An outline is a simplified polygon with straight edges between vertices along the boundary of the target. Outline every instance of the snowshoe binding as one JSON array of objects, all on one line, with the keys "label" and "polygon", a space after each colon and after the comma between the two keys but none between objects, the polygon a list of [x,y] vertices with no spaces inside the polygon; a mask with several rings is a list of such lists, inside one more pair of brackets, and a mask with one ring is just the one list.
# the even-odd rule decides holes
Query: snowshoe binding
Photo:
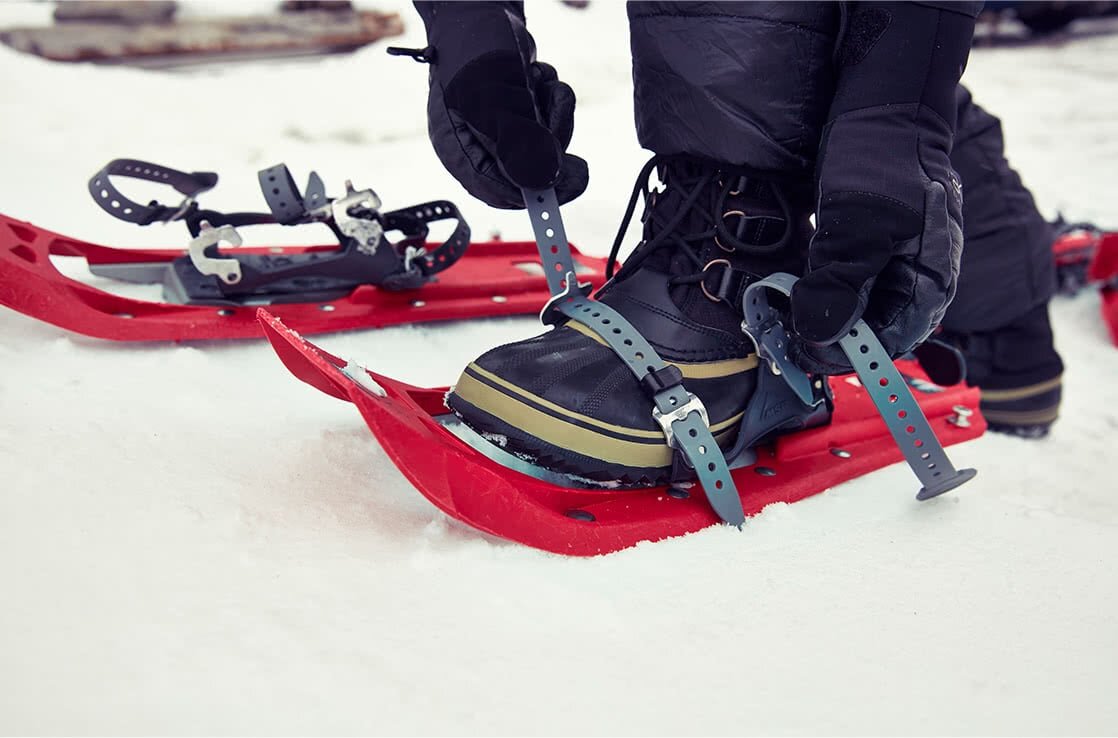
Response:
[{"label": "snowshoe binding", "polygon": [[[682,386],[680,403],[696,399],[705,410],[714,441],[729,454],[739,444],[743,450],[773,435],[827,422],[830,400],[822,390],[802,402],[788,393],[784,381],[768,382],[750,338],[742,332],[741,298],[748,284],[759,280],[751,254],[794,248],[789,214],[770,186],[740,174],[692,162],[654,160],[643,170],[632,195],[642,192],[646,203],[642,244],[576,320],[554,313],[555,329],[537,337],[491,350],[466,367],[447,403],[464,423],[478,432],[504,438],[508,449],[553,470],[593,480],[635,485],[664,483],[688,474],[649,407],[650,400],[670,386]],[[621,349],[630,349],[641,336],[655,352],[635,351],[630,362],[609,343],[620,338]],[[659,163],[664,190],[651,192],[645,181]],[[633,211],[631,207],[621,227],[622,237]],[[619,326],[614,314],[623,318],[631,327]]]},{"label": "snowshoe binding", "polygon": [[[645,195],[644,238],[634,254],[592,301],[569,272],[555,241],[566,243],[552,193],[524,192],[554,296],[542,316],[555,329],[538,337],[491,350],[468,366],[446,401],[449,408],[481,438],[498,439],[504,449],[549,471],[623,487],[699,481],[714,509],[726,523],[742,523],[741,504],[728,471],[733,463],[773,437],[828,423],[833,407],[826,378],[808,376],[789,361],[779,313],[769,306],[769,290],[786,299],[795,278],[771,268],[775,263],[796,263],[810,233],[806,210],[797,217],[779,187],[730,168],[689,160],[654,157],[640,174],[613,250],[615,256],[639,193]],[[847,338],[861,360],[873,351],[871,375],[893,365],[862,322]],[[950,488],[941,477],[945,456],[924,489],[928,497]],[[645,182],[656,167],[665,189],[650,191]],[[950,468],[951,485],[966,480]],[[887,391],[888,403],[896,403],[900,396]],[[890,384],[883,375],[877,390]]]},{"label": "snowshoe binding", "polygon": [[953,467],[940,442],[955,443],[977,437],[984,429],[975,388],[937,386],[915,361],[892,362],[868,326],[860,320],[840,342],[858,376],[812,378],[788,360],[782,318],[795,276],[772,269],[762,278],[758,260],[787,258],[778,249],[797,239],[787,205],[769,185],[714,166],[653,160],[642,174],[641,184],[659,162],[665,190],[646,194],[645,240],[596,301],[574,271],[554,191],[523,191],[552,297],[540,316],[555,329],[545,335],[490,351],[468,367],[453,391],[412,387],[320,350],[262,308],[259,319],[279,357],[297,377],[326,393],[355,404],[390,458],[425,497],[450,516],[488,533],[559,553],[589,556],[695,531],[720,521],[736,526],[771,502],[793,502],[903,458],[923,483],[917,499],[929,499],[967,482],[976,472]]},{"label": "snowshoe binding", "polygon": [[[114,340],[213,340],[261,337],[253,306],[270,305],[279,317],[295,321],[306,334],[433,321],[534,313],[549,294],[534,243],[495,241],[469,244],[469,227],[452,202],[434,201],[385,213],[375,192],[348,187],[343,197],[327,198],[321,178],[313,174],[302,193],[283,164],[261,171],[258,176],[270,211],[225,213],[201,207],[197,198],[218,183],[216,173],[184,172],[148,162],[120,158],[108,164],[89,180],[89,191],[99,206],[115,217],[136,224],[184,222],[192,238],[188,249],[117,249],[71,238],[0,214],[0,304],[24,314],[85,335]],[[223,250],[222,244],[240,244],[242,227],[275,223],[287,225],[324,224],[334,233],[335,243],[309,246],[246,246]],[[177,204],[139,203],[124,196],[111,180],[119,175],[171,186],[185,198]],[[581,278],[601,285],[606,259],[586,257],[574,250],[574,265]],[[428,242],[429,229],[440,221],[453,225],[443,242]],[[161,285],[163,301],[153,301],[143,288],[128,285]]]},{"label": "snowshoe binding", "polygon": [[[188,256],[176,260],[164,274],[164,298],[173,304],[258,305],[285,302],[327,301],[347,294],[360,285],[373,285],[391,291],[418,289],[461,258],[469,245],[470,229],[453,202],[435,201],[383,213],[381,200],[372,189],[357,190],[347,181],[344,197],[328,198],[321,178],[312,171],[303,194],[283,163],[260,171],[257,178],[271,213],[242,212],[226,213],[200,208],[196,198],[216,184],[218,175],[207,172],[188,173],[141,161],[118,158],[91,177],[88,188],[95,201],[110,215],[139,225],[182,220],[192,235]],[[274,223],[290,226],[319,222],[329,227],[341,245],[335,250],[276,256],[219,251],[221,241],[237,246],[242,243],[236,227]],[[110,181],[114,175],[168,184],[187,197],[177,206],[167,206],[154,201],[144,205],[128,200]],[[454,230],[445,242],[428,251],[426,240],[430,223],[445,220],[455,220]],[[136,268],[93,267],[94,274],[115,278],[138,279]],[[402,235],[394,242],[387,238],[393,231]]]}]

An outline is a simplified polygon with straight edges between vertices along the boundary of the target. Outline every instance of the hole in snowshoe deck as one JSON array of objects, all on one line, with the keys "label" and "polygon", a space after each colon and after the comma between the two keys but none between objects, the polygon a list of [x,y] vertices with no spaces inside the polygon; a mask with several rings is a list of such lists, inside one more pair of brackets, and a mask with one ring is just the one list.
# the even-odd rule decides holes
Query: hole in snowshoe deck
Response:
[{"label": "hole in snowshoe deck", "polygon": [[776,471],[769,467],[759,466],[754,469],[755,473],[762,476],[771,477],[776,476]]},{"label": "hole in snowshoe deck", "polygon": [[573,509],[575,510],[570,510],[565,513],[567,517],[577,520],[587,522],[595,522],[596,520],[595,516],[591,513],[585,510]]},{"label": "hole in snowshoe deck", "polygon": [[34,241],[36,237],[35,231],[25,226],[13,223],[7,223],[9,229],[15,234],[18,239],[29,243]]},{"label": "hole in snowshoe deck", "polygon": [[26,246],[21,244],[11,248],[11,252],[21,259],[31,263],[37,263],[37,255],[33,250]]},{"label": "hole in snowshoe deck", "polygon": [[687,499],[691,496],[689,491],[685,489],[677,487],[672,487],[667,490],[667,495],[676,499]]}]

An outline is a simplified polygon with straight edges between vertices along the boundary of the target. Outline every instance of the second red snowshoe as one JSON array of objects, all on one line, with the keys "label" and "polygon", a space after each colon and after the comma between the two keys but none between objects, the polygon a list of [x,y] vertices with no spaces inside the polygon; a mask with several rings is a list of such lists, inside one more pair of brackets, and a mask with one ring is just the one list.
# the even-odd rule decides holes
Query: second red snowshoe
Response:
[{"label": "second red snowshoe", "polygon": [[[137,160],[114,160],[90,179],[89,190],[100,206],[115,217],[141,225],[174,221],[184,221],[193,237],[187,249],[117,249],[70,238],[0,214],[0,305],[81,334],[114,340],[206,340],[259,337],[254,308],[265,304],[309,334],[409,323],[535,313],[549,294],[534,244],[496,241],[470,244],[470,230],[452,203],[438,200],[384,213],[374,191],[348,189],[342,198],[327,198],[321,180],[313,173],[304,194],[299,191],[283,164],[260,172],[260,181],[271,213],[225,213],[199,208],[196,197],[216,184],[217,176],[206,172],[187,173]],[[313,222],[328,225],[338,239],[338,245],[220,249],[221,242],[240,245],[238,227],[267,223],[297,225]],[[51,257],[80,257],[93,275],[118,282],[163,285],[163,301],[155,302],[115,294],[62,274]],[[127,199],[110,181],[113,174],[171,185],[187,198],[179,205],[141,204]],[[580,279],[602,284],[605,260],[575,254]],[[428,223],[453,220],[455,229],[443,243],[428,242]],[[387,239],[394,232],[402,235],[397,241]]]}]

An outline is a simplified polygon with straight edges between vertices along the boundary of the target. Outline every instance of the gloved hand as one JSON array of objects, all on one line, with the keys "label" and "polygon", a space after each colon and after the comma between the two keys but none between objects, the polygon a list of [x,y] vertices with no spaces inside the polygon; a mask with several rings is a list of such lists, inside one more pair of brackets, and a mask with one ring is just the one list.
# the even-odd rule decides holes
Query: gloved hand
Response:
[{"label": "gloved hand", "polygon": [[817,174],[817,230],[809,248],[807,273],[795,284],[791,297],[793,331],[790,356],[805,370],[832,375],[853,370],[836,342],[862,317],[892,356],[900,356],[927,338],[939,323],[955,293],[962,247],[961,186],[949,160],[955,124],[955,91],[968,55],[977,7],[950,4],[852,3],[845,37],[837,51],[838,83],[821,145]]},{"label": "gloved hand", "polygon": [[558,78],[555,68],[535,60],[535,43],[525,28],[522,3],[476,2],[415,2],[427,28],[429,48],[433,50],[428,107],[429,134],[437,155],[450,173],[474,196],[496,208],[517,209],[525,207],[519,188],[542,189],[554,186],[561,204],[583,193],[589,180],[586,161],[565,152],[573,132],[574,92]]}]

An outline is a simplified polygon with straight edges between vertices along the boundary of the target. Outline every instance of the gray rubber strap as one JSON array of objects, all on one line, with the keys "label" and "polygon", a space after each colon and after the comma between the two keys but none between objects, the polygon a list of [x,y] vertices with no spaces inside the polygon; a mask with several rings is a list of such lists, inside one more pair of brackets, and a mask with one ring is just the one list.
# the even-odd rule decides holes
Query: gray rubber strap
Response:
[{"label": "gray rubber strap", "polygon": [[567,280],[567,274],[576,272],[568,241],[560,214],[558,201],[553,189],[539,191],[523,189],[522,192],[531,221],[542,264],[550,293],[553,297],[565,292],[575,283]]},{"label": "gray rubber strap", "polygon": [[869,394],[905,459],[923,485],[917,495],[917,499],[926,500],[944,493],[969,481],[977,472],[973,469],[956,470],[900,373],[876,336],[862,319],[838,342]]},{"label": "gray rubber strap", "polygon": [[[544,192],[524,190],[523,195],[535,231],[541,259],[553,297],[545,311],[545,315],[561,314],[590,328],[610,347],[640,381],[650,374],[666,369],[668,365],[642,335],[620,314],[607,305],[590,299],[585,293],[579,292],[572,258],[553,189]],[[653,396],[654,416],[664,432],[670,447],[681,452],[695,471],[710,505],[722,520],[733,525],[742,525],[745,517],[741,502],[726,461],[710,430],[707,412],[699,399],[679,383],[661,390]]]},{"label": "gray rubber strap", "polygon": [[286,225],[290,225],[301,219],[306,213],[303,197],[293,179],[286,165],[281,163],[258,171],[258,180],[263,194],[270,210],[278,223]]},{"label": "gray rubber strap", "polygon": [[[860,319],[839,343],[907,462],[923,485],[916,498],[922,500],[929,499],[961,485],[976,475],[975,469],[956,470],[901,375],[880,342],[866,323]],[[779,314],[769,306],[766,291],[770,288],[788,296],[797,278],[787,273],[777,273],[749,286],[743,296],[743,306],[746,311],[745,326],[758,345],[758,352],[798,393],[805,382],[810,393],[810,379],[805,372],[789,360],[787,353],[787,337],[779,322]]]},{"label": "gray rubber strap", "polygon": [[[709,503],[722,520],[733,525],[744,523],[743,508],[726,461],[709,428],[709,417],[697,397],[688,392],[681,383],[654,394],[653,402],[657,411],[653,413],[667,438],[669,446],[680,451],[695,470]],[[625,318],[605,304],[591,300],[584,296],[572,296],[555,305],[557,311],[593,330],[627,365],[639,381],[649,374],[664,369],[668,366],[653,348]],[[574,280],[574,273],[569,273],[568,284]]]}]

